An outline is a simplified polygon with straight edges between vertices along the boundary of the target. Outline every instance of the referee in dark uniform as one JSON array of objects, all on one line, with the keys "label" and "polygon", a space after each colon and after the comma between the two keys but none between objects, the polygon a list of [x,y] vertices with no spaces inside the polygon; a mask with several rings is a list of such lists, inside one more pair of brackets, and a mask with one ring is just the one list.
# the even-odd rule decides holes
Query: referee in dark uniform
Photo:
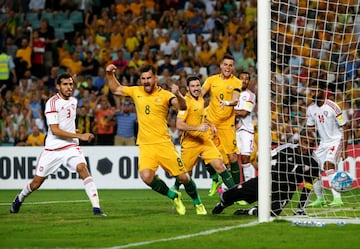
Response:
[{"label": "referee in dark uniform", "polygon": [[[275,148],[272,152],[272,167],[271,171],[272,179],[272,193],[271,216],[279,215],[282,210],[291,199],[296,190],[298,185],[305,182],[299,202],[297,214],[305,214],[305,208],[312,189],[312,183],[318,180],[320,170],[319,165],[312,152],[315,141],[314,136],[305,131],[301,131],[298,144],[292,144],[288,143]],[[258,201],[258,177],[255,177],[242,184],[225,191],[220,197],[220,202],[213,208],[212,213],[217,214],[222,213],[224,209],[238,201],[243,200],[251,204]],[[257,215],[257,206],[252,208],[243,210],[238,210],[233,214],[242,214]]]}]

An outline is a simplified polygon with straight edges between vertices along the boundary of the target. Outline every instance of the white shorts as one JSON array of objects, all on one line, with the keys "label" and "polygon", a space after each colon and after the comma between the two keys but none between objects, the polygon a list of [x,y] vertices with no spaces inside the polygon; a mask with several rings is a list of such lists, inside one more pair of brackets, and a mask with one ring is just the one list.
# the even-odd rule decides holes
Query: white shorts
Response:
[{"label": "white shorts", "polygon": [[87,164],[85,158],[81,149],[78,145],[73,147],[70,147],[66,149],[60,150],[51,151],[45,150],[40,154],[36,168],[35,175],[45,177],[56,172],[62,165],[68,169],[72,172],[76,172],[76,167],[77,169],[78,164],[83,163]]},{"label": "white shorts", "polygon": [[254,150],[254,133],[244,130],[237,130],[236,133],[237,145],[239,150],[239,154],[244,155],[251,155],[251,154]]},{"label": "white shorts", "polygon": [[342,146],[342,140],[331,141],[333,142],[324,143],[320,143],[319,147],[316,149],[315,154],[317,157],[320,163],[322,171],[323,169],[324,171],[324,163],[328,161],[329,162],[333,163],[335,166],[339,162],[341,158]]}]

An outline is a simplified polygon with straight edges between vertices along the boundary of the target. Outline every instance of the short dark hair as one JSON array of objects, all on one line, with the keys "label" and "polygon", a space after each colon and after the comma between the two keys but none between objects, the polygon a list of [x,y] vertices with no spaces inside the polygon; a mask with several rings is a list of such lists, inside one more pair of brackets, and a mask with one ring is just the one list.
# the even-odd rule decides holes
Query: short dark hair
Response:
[{"label": "short dark hair", "polygon": [[187,86],[189,86],[190,82],[194,80],[199,80],[200,81],[199,77],[195,75],[191,75],[189,76],[188,76],[186,80]]},{"label": "short dark hair", "polygon": [[327,82],[325,80],[321,79],[316,79],[318,80],[315,80],[311,82],[311,86],[314,86],[320,89],[325,90],[327,89]]},{"label": "short dark hair", "polygon": [[56,81],[56,83],[60,85],[61,84],[61,80],[64,79],[72,78],[72,75],[68,73],[63,73],[59,75]]},{"label": "short dark hair", "polygon": [[153,71],[151,72],[155,75],[157,74],[157,70],[156,69],[153,65],[149,64],[143,66],[139,69],[139,73],[141,74],[149,71]]},{"label": "short dark hair", "polygon": [[228,59],[235,61],[235,59],[233,55],[228,53],[227,53],[223,56],[223,60]]}]

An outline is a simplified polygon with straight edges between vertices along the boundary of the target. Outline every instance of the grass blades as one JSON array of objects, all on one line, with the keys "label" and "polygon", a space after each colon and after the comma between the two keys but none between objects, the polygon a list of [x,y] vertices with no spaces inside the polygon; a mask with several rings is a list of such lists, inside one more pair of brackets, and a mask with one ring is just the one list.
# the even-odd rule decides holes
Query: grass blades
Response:
[{"label": "grass blades", "polygon": [[226,209],[226,213],[219,215],[212,215],[211,210],[218,201],[218,197],[207,197],[207,190],[200,190],[201,196],[209,214],[205,216],[197,216],[190,199],[182,189],[183,197],[187,212],[185,216],[178,216],[170,200],[150,190],[100,190],[101,205],[108,217],[94,217],[91,207],[84,190],[38,190],[26,199],[18,214],[9,214],[9,205],[18,191],[10,190],[0,190],[0,248],[138,248],[155,249],[168,248],[194,248],[198,249],[219,248],[304,248],[308,247],[325,248],[338,246],[342,248],[349,248],[360,243],[360,226],[348,224],[341,226],[330,224],[323,228],[315,227],[303,227],[291,226],[289,222],[282,221],[256,224],[257,219],[253,217],[231,215],[239,206],[232,206]]}]

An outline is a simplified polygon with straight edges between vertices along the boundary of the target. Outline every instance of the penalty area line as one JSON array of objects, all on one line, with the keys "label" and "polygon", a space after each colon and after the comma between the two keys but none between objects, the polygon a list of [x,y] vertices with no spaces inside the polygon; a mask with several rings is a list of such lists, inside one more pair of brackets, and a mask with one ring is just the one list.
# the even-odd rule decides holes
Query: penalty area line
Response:
[{"label": "penalty area line", "polygon": [[244,227],[248,227],[253,226],[259,224],[259,222],[258,221],[254,221],[249,223],[232,226],[230,226],[214,229],[204,231],[197,233],[184,235],[173,237],[147,241],[132,243],[119,246],[104,248],[102,249],[119,249],[128,248],[147,245],[156,243],[161,242],[172,241],[176,240],[185,239],[206,235],[209,235],[220,232],[225,231],[231,230]]}]

